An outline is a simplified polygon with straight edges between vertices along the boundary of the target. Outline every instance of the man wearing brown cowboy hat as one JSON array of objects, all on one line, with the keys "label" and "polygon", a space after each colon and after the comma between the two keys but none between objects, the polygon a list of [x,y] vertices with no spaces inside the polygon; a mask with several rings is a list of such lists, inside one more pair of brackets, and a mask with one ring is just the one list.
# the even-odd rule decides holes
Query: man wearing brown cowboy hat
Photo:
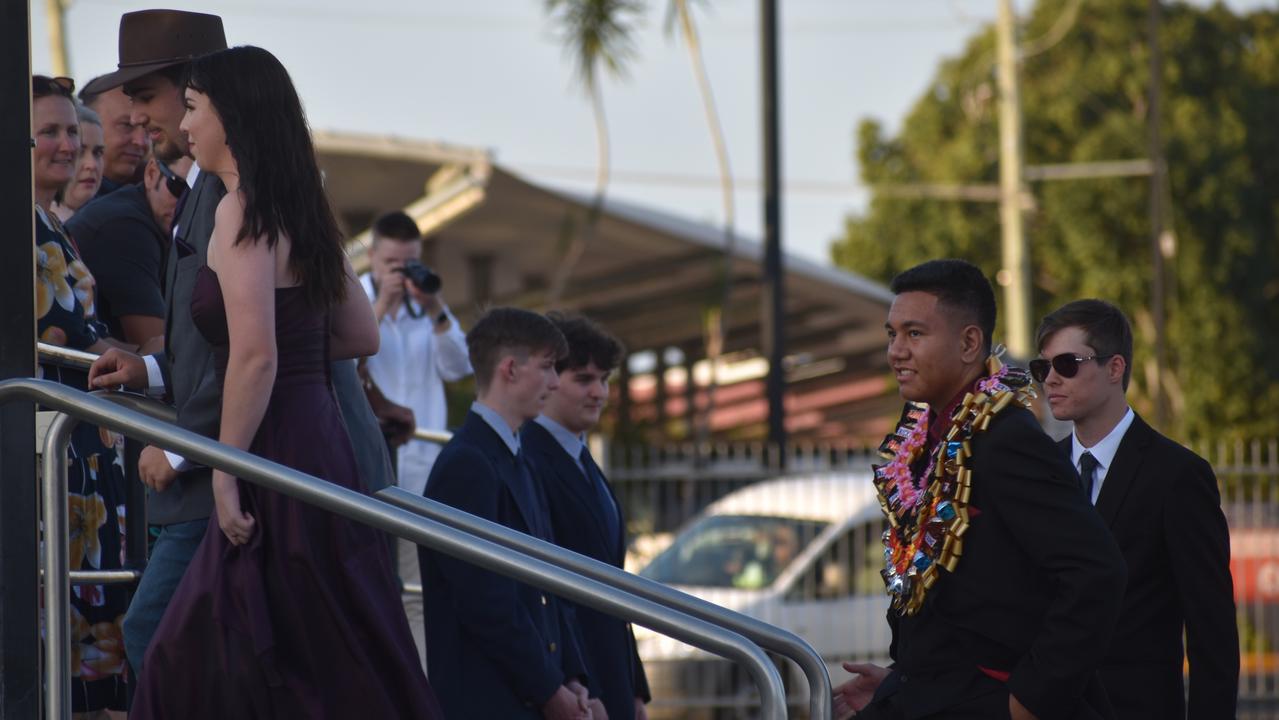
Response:
[{"label": "man wearing brown cowboy hat", "polygon": [[[115,350],[103,354],[90,370],[90,384],[102,389],[124,385],[163,394],[174,402],[179,426],[214,439],[218,436],[222,398],[210,348],[191,320],[190,301],[197,270],[205,264],[217,204],[226,192],[219,178],[193,166],[186,180],[190,186],[173,219],[173,249],[168,256],[165,287],[166,316],[163,352],[143,357]],[[95,93],[121,85],[132,100],[132,123],[146,128],[157,156],[169,162],[188,153],[187,141],[179,128],[185,112],[183,74],[191,59],[227,48],[221,19],[213,15],[171,10],[147,10],[123,14],[119,34],[119,69],[94,81],[87,89]],[[210,470],[155,447],[145,448],[138,462],[140,479],[148,486],[147,522],[161,527],[142,579],[124,620],[125,652],[136,671],[141,670],[145,652],[169,602],[206,531],[213,508]],[[356,375],[354,360],[332,364],[332,380],[363,477],[370,486],[386,486],[391,476],[389,457],[378,426]]]}]

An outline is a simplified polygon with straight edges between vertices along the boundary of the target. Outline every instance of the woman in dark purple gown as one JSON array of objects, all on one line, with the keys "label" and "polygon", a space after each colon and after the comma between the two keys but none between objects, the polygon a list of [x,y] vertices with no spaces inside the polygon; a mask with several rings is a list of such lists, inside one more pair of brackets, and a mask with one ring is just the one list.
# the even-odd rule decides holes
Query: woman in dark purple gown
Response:
[{"label": "woman in dark purple gown", "polygon": [[[270,52],[242,46],[207,56],[192,63],[183,128],[201,172],[216,172],[228,191],[218,208],[206,266],[199,268],[191,305],[192,319],[212,346],[224,395],[219,440],[342,486],[364,491],[327,374],[331,360],[376,353],[378,336],[369,304],[344,256],[336,223],[325,197],[306,122],[288,74]],[[134,718],[436,718],[442,715],[420,666],[382,539],[375,530],[214,471],[215,516],[162,621],[146,657],[133,710]]]}]

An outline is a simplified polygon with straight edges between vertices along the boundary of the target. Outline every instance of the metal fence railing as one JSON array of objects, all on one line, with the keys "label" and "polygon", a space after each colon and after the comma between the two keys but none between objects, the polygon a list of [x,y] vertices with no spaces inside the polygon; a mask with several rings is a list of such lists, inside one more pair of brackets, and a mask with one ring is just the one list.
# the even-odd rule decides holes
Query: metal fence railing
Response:
[{"label": "metal fence railing", "polygon": [[[647,566],[696,518],[708,532],[680,541],[701,548],[733,542],[753,546],[755,554],[791,557],[790,568],[753,576],[722,570],[717,586],[697,593],[803,637],[823,655],[837,684],[846,675],[838,666],[841,659],[878,660],[887,655],[886,601],[878,571],[882,563],[881,522],[877,505],[862,513],[865,498],[838,486],[868,485],[873,452],[862,446],[804,444],[788,450],[784,471],[777,451],[759,442],[608,448],[608,474],[626,514],[632,541],[627,568],[636,572]],[[1240,718],[1279,718],[1279,439],[1257,441],[1192,444],[1192,449],[1213,464],[1221,488],[1222,508],[1231,530],[1232,561],[1241,649]],[[654,717],[711,718],[746,716],[750,713],[732,669],[682,645],[641,632],[641,651],[655,688]],[[821,528],[799,524],[779,535],[776,527],[723,520],[752,506],[770,508],[773,516],[808,514],[826,518]],[[802,706],[803,691],[790,691],[792,713]],[[794,689],[794,668],[782,663],[784,680]],[[738,562],[726,551],[726,569]],[[729,497],[733,507],[712,504]],[[747,488],[760,488],[753,501]]]},{"label": "metal fence railing", "polygon": [[281,493],[546,590],[576,602],[694,642],[708,650],[741,663],[759,687],[761,708],[766,717],[779,720],[785,716],[783,689],[778,674],[759,647],[738,634],[592,578],[588,578],[369,497],[218,443],[109,401],[42,380],[17,379],[0,382],[0,404],[23,398],[58,412],[44,443],[42,484],[46,544],[42,568],[46,597],[45,717],[70,718],[70,688],[68,680],[68,546],[64,512],[57,509],[66,506],[66,449],[71,428],[81,420],[132,436]]}]

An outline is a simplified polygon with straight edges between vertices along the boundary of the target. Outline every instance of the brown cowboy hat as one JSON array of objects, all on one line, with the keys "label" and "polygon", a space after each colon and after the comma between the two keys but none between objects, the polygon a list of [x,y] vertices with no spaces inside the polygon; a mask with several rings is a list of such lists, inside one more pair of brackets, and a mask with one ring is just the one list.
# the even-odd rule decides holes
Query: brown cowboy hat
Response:
[{"label": "brown cowboy hat", "polygon": [[98,78],[88,84],[82,92],[88,95],[100,93],[166,67],[187,63],[195,58],[227,47],[221,18],[215,15],[174,10],[161,10],[130,11],[122,16],[119,29],[119,57],[118,70]]}]

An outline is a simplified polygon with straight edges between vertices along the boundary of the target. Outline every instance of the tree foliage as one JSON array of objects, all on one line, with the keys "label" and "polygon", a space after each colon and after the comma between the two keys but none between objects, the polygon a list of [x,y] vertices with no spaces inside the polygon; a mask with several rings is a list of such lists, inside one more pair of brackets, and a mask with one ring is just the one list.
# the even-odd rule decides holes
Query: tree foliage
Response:
[{"label": "tree foliage", "polygon": [[[1168,227],[1175,235],[1175,252],[1167,261],[1168,432],[1180,438],[1272,437],[1279,434],[1279,10],[1261,10],[1238,16],[1221,4],[1206,8],[1165,4],[1160,40],[1164,55],[1162,128],[1168,169]],[[1149,64],[1145,0],[1086,3],[1072,28],[1056,45],[1022,61],[1022,91],[1027,165],[1146,158]],[[1073,299],[1099,296],[1122,306],[1134,322],[1136,350],[1131,398],[1149,416],[1154,327],[1150,310],[1152,267],[1147,177],[1041,183],[1032,188],[1036,204],[1025,225],[1031,248],[1036,318]],[[994,29],[989,28],[972,38],[962,56],[944,62],[894,138],[873,120],[862,121],[857,134],[862,175],[868,184],[998,183],[998,140]],[[992,203],[908,199],[875,192],[864,216],[848,218],[844,236],[831,246],[836,264],[881,280],[928,258],[955,256],[972,260],[994,278],[1001,264],[998,207]],[[1070,0],[1039,0],[1021,30],[1024,37],[1042,36],[1069,8]]]}]

